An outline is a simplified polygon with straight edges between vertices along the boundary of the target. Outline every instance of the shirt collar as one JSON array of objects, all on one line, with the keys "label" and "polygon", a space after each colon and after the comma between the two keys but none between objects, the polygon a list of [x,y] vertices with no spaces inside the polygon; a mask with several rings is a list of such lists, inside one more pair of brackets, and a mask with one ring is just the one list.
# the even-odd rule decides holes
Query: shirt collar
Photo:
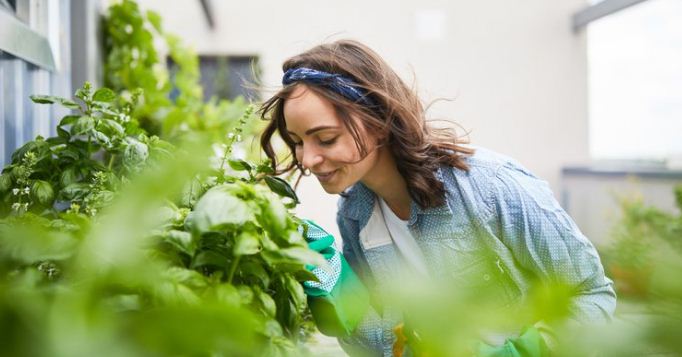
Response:
[{"label": "shirt collar", "polygon": [[[339,213],[346,217],[360,222],[361,227],[368,221],[373,211],[376,197],[375,193],[365,186],[362,182],[359,182],[349,188],[345,193],[346,196],[344,204],[340,207]],[[412,225],[416,223],[420,216],[425,215],[452,215],[453,213],[447,202],[447,196],[446,201],[442,206],[423,209],[412,199],[410,217],[407,225]],[[436,173],[437,179],[445,184],[443,177],[443,170],[452,169],[441,164]],[[446,184],[446,191],[449,189]]]}]

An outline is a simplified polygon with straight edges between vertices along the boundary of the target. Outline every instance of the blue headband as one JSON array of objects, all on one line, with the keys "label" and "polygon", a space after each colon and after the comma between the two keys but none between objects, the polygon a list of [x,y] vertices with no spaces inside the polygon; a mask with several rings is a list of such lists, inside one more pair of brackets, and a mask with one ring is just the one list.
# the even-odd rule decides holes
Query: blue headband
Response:
[{"label": "blue headband", "polygon": [[306,82],[326,87],[348,99],[355,102],[359,101],[366,105],[373,106],[372,102],[365,92],[361,89],[357,88],[357,84],[349,77],[338,74],[334,74],[304,67],[288,69],[284,74],[282,81],[282,85],[288,85],[295,82],[300,81]]}]

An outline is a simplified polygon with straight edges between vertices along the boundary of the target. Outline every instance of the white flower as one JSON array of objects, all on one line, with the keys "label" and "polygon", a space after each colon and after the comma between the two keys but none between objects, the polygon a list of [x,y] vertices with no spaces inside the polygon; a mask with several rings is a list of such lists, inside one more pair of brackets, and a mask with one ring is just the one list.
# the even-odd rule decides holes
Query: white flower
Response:
[{"label": "white flower", "polygon": [[19,203],[13,203],[11,207],[13,211],[18,211],[21,206],[21,204]]},{"label": "white flower", "polygon": [[27,186],[26,186],[23,191],[24,194],[29,194],[30,192],[30,188]]},{"label": "white flower", "polygon": [[12,191],[13,195],[18,195],[20,190],[18,188],[14,188]]},{"label": "white flower", "polygon": [[239,142],[241,142],[241,138],[242,139],[241,135],[237,135],[236,141]]},{"label": "white flower", "polygon": [[232,139],[233,138],[235,134],[231,132],[227,134],[227,138],[229,139]]}]

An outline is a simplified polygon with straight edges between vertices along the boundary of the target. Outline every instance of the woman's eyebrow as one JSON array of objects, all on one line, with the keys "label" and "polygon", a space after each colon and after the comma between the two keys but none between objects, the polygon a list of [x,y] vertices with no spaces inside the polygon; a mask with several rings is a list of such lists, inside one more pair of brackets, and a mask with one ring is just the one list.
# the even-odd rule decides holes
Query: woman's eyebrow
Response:
[{"label": "woman's eyebrow", "polygon": [[[314,134],[314,133],[322,130],[333,129],[337,129],[340,127],[336,126],[322,125],[324,126],[320,126],[312,128],[306,131],[305,133],[306,137],[308,135]],[[288,134],[297,136],[295,133],[288,131],[287,132]]]}]

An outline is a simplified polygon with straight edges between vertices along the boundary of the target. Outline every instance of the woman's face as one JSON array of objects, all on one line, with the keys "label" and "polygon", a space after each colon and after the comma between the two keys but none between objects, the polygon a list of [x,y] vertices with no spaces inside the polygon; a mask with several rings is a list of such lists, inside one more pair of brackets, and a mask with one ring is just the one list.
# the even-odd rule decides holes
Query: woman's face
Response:
[{"label": "woman's face", "polygon": [[342,192],[347,188],[361,180],[370,172],[377,160],[377,150],[371,150],[371,145],[376,145],[376,140],[365,133],[364,128],[360,128],[360,135],[364,135],[363,139],[370,147],[370,153],[360,161],[361,155],[351,134],[336,113],[333,106],[329,101],[303,86],[298,84],[290,98],[284,102],[284,115],[287,131],[295,145],[295,155],[298,162],[311,171],[317,178],[326,192],[333,194]]}]

